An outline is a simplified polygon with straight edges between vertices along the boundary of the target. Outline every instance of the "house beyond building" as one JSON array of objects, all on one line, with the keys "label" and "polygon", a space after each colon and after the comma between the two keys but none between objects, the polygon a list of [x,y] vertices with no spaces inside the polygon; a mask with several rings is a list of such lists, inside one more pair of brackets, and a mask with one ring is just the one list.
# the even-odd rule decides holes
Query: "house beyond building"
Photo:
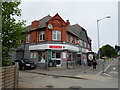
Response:
[{"label": "house beyond building", "polygon": [[26,58],[35,62],[37,62],[37,65],[40,66],[44,65],[47,66],[50,61],[52,61],[56,62],[57,66],[59,66],[66,65],[66,61],[73,61],[77,64],[80,64],[81,60],[86,59],[87,59],[87,52],[91,51],[91,42],[92,40],[88,36],[86,30],[78,24],[72,25],[71,26],[69,20],[65,21],[58,15],[60,14],[56,14],[56,15],[52,17],[49,15],[42,18],[43,19],[33,21],[29,27],[28,25],[28,28],[29,32],[26,38],[26,40],[22,41],[20,47],[15,50],[17,51],[12,54],[12,59]]}]

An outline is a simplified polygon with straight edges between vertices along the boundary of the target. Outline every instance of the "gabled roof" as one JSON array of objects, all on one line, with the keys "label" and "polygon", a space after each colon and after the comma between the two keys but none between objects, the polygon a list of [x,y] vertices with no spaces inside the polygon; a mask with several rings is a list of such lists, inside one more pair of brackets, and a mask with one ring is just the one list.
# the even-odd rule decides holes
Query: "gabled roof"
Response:
[{"label": "gabled roof", "polygon": [[46,23],[52,18],[49,14],[48,16],[46,16],[39,20],[39,26],[40,24],[39,28],[41,28],[46,27]]},{"label": "gabled roof", "polygon": [[79,38],[80,39],[84,41],[88,42],[88,38],[86,30],[79,25],[77,24],[73,25],[69,25],[67,28],[67,31],[73,34]]},{"label": "gabled roof", "polygon": [[61,17],[58,13],[56,15],[51,18],[48,22],[54,19],[55,19],[56,16],[57,18],[57,15],[62,22],[64,22],[67,26],[67,24]]},{"label": "gabled roof", "polygon": [[67,31],[73,34],[79,38],[81,30],[82,30],[82,27],[81,27],[77,24],[73,25],[69,25],[67,28]]}]

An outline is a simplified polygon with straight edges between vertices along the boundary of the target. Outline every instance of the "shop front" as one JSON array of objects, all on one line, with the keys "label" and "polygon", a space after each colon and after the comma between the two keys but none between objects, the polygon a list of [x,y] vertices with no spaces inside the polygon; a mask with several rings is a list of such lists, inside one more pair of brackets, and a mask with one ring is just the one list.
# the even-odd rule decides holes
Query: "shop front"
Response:
[{"label": "shop front", "polygon": [[45,67],[52,66],[65,66],[67,61],[68,60],[75,61],[76,59],[76,52],[80,51],[79,50],[79,48],[73,45],[63,44],[42,44],[38,45],[31,45],[29,48],[30,51],[33,52],[31,51],[36,51],[37,53],[38,61],[39,65],[43,64],[44,62],[45,66]]},{"label": "shop front", "polygon": [[82,65],[83,63],[83,62],[87,60],[87,54],[88,50],[83,48],[82,48],[81,61]]}]

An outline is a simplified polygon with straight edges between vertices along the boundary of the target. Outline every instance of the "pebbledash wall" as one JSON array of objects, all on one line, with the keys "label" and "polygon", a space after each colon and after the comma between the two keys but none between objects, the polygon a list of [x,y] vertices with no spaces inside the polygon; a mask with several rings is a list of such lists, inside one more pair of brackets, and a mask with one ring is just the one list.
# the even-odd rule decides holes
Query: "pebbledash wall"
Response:
[{"label": "pebbledash wall", "polygon": [[84,28],[77,24],[73,25],[70,25],[70,23],[68,19],[66,22],[62,19],[58,13],[56,15],[52,17],[49,15],[42,18],[43,19],[33,21],[31,25],[28,26],[28,28],[29,32],[27,38],[26,36],[26,40],[20,42],[21,44],[16,50],[16,52],[12,53],[12,60],[16,59],[25,58],[26,58],[35,62],[37,62],[37,65],[40,66],[45,65],[47,68],[48,63],[52,61],[56,63],[59,66],[66,65],[66,61],[75,61],[76,64],[80,64],[81,60],[86,59],[87,59],[87,52],[92,51],[91,46],[91,41],[90,37],[87,36],[87,32]]}]

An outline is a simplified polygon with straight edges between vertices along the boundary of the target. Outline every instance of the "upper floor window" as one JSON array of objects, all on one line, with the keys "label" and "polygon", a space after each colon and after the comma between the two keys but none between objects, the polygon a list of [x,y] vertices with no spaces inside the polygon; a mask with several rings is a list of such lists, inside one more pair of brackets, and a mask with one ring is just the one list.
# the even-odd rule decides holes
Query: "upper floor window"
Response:
[{"label": "upper floor window", "polygon": [[41,30],[39,40],[42,41],[40,40],[45,40],[45,33],[46,32],[42,31]]},{"label": "upper floor window", "polygon": [[90,44],[88,44],[88,49],[90,49]]},{"label": "upper floor window", "polygon": [[30,43],[30,34],[28,34],[26,38],[26,43]]},{"label": "upper floor window", "polygon": [[22,44],[23,42],[23,40],[20,40],[19,43]]},{"label": "upper floor window", "polygon": [[87,43],[85,41],[84,43],[84,47],[87,47]]},{"label": "upper floor window", "polygon": [[74,43],[74,37],[72,36],[70,36],[70,43]]},{"label": "upper floor window", "polygon": [[67,33],[66,41],[69,42],[69,38]]},{"label": "upper floor window", "polygon": [[52,31],[52,40],[61,40],[61,31],[55,30],[57,31]]},{"label": "upper floor window", "polygon": [[79,45],[82,46],[83,46],[83,41],[81,40],[79,40]]}]

